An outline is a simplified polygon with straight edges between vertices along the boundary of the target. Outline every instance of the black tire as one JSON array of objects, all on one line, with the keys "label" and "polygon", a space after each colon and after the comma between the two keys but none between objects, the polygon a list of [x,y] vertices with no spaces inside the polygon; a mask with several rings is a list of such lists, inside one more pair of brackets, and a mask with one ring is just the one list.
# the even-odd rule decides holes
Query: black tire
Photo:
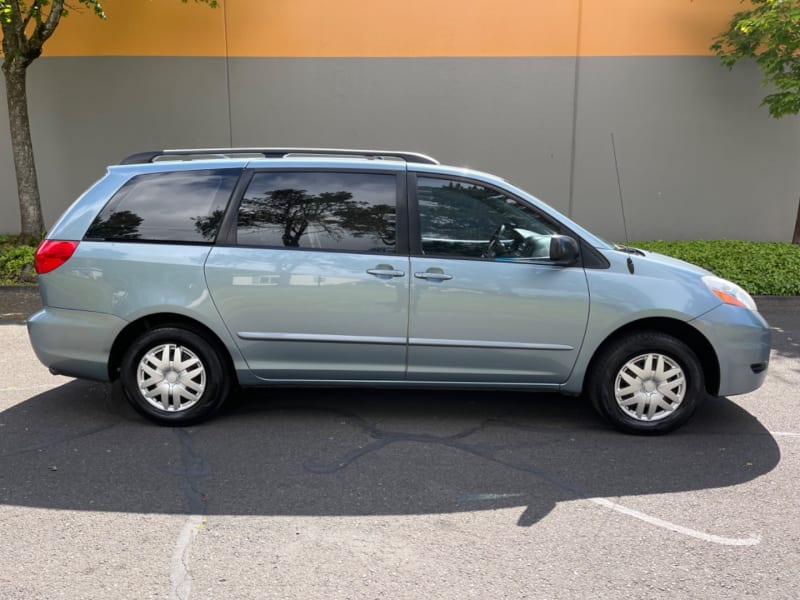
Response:
[{"label": "black tire", "polygon": [[[183,426],[197,423],[213,415],[222,405],[231,393],[232,379],[220,350],[193,331],[176,326],[162,326],[144,333],[134,341],[122,358],[120,376],[123,389],[129,402],[139,413],[158,424],[172,426]],[[142,378],[140,386],[140,366]]]},{"label": "black tire", "polygon": [[706,394],[703,371],[699,360],[691,348],[677,338],[658,331],[641,331],[617,340],[602,350],[589,375],[585,390],[596,410],[618,429],[632,434],[655,435],[666,433],[683,425],[691,416]]}]

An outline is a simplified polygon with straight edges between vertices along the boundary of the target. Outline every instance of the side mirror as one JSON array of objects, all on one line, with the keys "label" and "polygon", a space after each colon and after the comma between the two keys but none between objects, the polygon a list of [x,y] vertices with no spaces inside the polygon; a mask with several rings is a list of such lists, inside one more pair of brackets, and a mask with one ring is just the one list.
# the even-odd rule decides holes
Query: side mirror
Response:
[{"label": "side mirror", "polygon": [[563,265],[569,265],[575,263],[579,257],[580,253],[578,244],[576,240],[568,236],[560,235],[552,235],[550,243],[550,249],[549,258],[552,263]]}]

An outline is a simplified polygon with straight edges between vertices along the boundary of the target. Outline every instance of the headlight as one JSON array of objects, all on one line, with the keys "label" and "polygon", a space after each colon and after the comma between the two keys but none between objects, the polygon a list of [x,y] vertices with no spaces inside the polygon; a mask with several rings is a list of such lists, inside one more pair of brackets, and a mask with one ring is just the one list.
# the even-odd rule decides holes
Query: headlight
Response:
[{"label": "headlight", "polygon": [[709,290],[713,293],[724,303],[749,309],[750,310],[757,310],[756,304],[752,297],[741,287],[731,282],[715,276],[703,276],[702,280]]}]

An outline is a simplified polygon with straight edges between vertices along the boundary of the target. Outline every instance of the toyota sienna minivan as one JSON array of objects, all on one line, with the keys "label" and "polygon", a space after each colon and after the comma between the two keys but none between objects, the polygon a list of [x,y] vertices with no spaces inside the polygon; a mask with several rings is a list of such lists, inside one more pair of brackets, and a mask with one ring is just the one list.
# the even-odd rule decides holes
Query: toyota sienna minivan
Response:
[{"label": "toyota sienna minivan", "polygon": [[249,148],[157,151],[134,154],[113,167],[63,214],[36,251],[36,266],[43,307],[27,321],[35,354],[53,373],[103,381],[119,380],[129,401],[143,415],[164,425],[187,425],[210,417],[239,386],[343,386],[508,389],[584,394],[604,418],[623,431],[644,434],[664,433],[685,423],[706,395],[734,395],[756,390],[766,378],[771,332],[744,289],[691,264],[602,240],[535,197],[497,177],[468,169],[443,166],[429,156],[405,152],[326,149]]}]

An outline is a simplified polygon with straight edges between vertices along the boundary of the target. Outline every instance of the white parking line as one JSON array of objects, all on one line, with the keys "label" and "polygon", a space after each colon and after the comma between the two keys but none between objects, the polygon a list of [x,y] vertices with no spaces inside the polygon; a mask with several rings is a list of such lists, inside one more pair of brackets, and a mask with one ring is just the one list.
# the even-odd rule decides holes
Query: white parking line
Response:
[{"label": "white parking line", "polygon": [[729,546],[751,546],[759,544],[761,540],[760,536],[756,535],[746,538],[730,538],[706,533],[669,522],[626,507],[605,498],[588,498],[591,502],[637,519],[652,525],[708,542]]},{"label": "white parking line", "polygon": [[[652,525],[708,542],[729,546],[752,546],[760,543],[760,536],[754,534],[746,538],[730,538],[707,533],[672,523],[629,508],[605,498],[587,498],[592,502],[601,506],[632,517]],[[800,433],[794,432],[785,432],[769,431],[768,434],[774,437],[800,438]]]}]

